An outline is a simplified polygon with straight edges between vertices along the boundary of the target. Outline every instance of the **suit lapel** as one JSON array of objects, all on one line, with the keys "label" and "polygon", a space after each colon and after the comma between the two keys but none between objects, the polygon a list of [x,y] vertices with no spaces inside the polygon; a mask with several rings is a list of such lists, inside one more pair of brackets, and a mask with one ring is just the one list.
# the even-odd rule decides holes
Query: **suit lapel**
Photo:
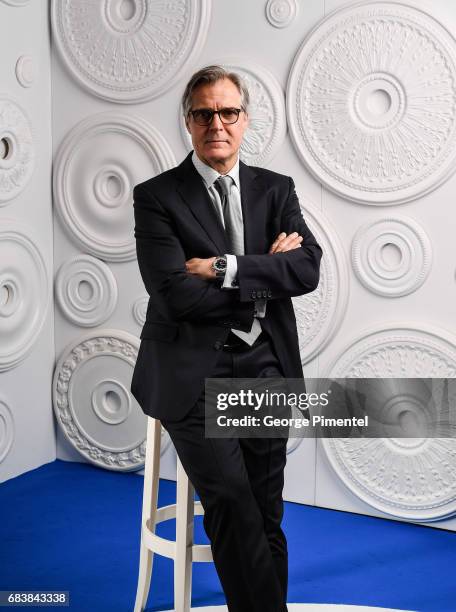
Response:
[{"label": "suit lapel", "polygon": [[248,254],[255,253],[259,254],[264,252],[264,248],[265,236],[262,228],[266,228],[266,219],[267,209],[261,201],[263,194],[261,190],[261,179],[253,168],[241,162],[239,171],[244,229],[245,253]]},{"label": "suit lapel", "polygon": [[226,253],[228,248],[225,231],[218,215],[211,200],[205,185],[201,177],[191,161],[191,152],[178,168],[180,181],[178,191],[185,202],[211,241],[215,246],[218,253]]},{"label": "suit lapel", "polygon": [[[228,247],[226,234],[221,221],[216,211],[201,177],[191,161],[191,152],[178,167],[179,186],[177,190],[206,234],[216,248],[217,253],[228,253]],[[267,208],[262,201],[264,194],[261,188],[262,181],[254,168],[247,165],[240,161],[239,176],[241,192],[241,201],[243,217],[245,253],[263,253],[265,248],[265,235]]]}]

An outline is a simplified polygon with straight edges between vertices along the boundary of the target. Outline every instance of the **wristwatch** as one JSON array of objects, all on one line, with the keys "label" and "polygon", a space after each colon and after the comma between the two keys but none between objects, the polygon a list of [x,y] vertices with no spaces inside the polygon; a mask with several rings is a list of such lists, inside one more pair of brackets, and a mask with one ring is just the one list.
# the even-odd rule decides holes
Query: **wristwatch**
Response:
[{"label": "wristwatch", "polygon": [[217,280],[218,279],[222,280],[224,279],[227,267],[227,260],[226,256],[217,256],[211,265],[212,268],[215,272]]}]

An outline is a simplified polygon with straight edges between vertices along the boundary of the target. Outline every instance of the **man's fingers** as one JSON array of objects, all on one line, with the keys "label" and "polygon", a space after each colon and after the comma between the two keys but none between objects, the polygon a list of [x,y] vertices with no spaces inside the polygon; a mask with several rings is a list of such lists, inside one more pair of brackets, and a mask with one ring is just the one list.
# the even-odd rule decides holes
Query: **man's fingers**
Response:
[{"label": "man's fingers", "polygon": [[296,232],[294,232],[282,240],[280,242],[277,246],[274,252],[285,252],[292,249],[299,247],[299,246],[302,241],[302,237]]},{"label": "man's fingers", "polygon": [[285,232],[281,232],[277,237],[275,241],[272,244],[269,252],[270,254],[274,253],[277,247],[281,240],[282,240],[287,236]]},{"label": "man's fingers", "polygon": [[191,258],[185,262],[186,271],[190,273],[195,273],[195,270],[198,264],[199,259],[197,258]]},{"label": "man's fingers", "polygon": [[303,237],[301,236],[299,236],[297,240],[293,242],[292,246],[289,247],[289,250],[293,249],[300,248],[300,246],[303,240]]},{"label": "man's fingers", "polygon": [[302,237],[300,237],[296,239],[296,240],[279,245],[279,246],[275,252],[277,253],[280,252],[286,252],[293,249],[299,248],[302,241]]}]

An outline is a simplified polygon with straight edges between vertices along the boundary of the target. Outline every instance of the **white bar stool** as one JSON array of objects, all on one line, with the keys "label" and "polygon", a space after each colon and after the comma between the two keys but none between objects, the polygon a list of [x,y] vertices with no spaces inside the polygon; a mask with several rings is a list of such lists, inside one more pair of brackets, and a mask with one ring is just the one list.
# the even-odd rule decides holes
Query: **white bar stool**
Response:
[{"label": "white bar stool", "polygon": [[[143,612],[146,606],[151,580],[154,553],[174,559],[174,602],[175,612],[190,612],[191,601],[192,562],[208,562],[213,560],[210,545],[194,545],[193,539],[194,515],[204,515],[204,510],[200,502],[194,502],[194,489],[177,457],[177,490],[176,503],[157,509],[158,497],[161,442],[161,422],[148,416],[146,456],[144,475],[139,573],[134,612]],[[156,525],[161,522],[172,518],[176,518],[176,537],[175,541],[160,537],[155,533]]]}]

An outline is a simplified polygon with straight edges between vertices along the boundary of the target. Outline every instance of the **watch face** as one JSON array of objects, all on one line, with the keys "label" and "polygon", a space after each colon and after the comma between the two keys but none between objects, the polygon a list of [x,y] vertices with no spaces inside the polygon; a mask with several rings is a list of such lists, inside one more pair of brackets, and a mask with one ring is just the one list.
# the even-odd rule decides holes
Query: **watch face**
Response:
[{"label": "watch face", "polygon": [[225,258],[220,257],[216,259],[215,258],[214,264],[213,264],[216,271],[218,271],[222,272],[226,270],[227,263]]}]

